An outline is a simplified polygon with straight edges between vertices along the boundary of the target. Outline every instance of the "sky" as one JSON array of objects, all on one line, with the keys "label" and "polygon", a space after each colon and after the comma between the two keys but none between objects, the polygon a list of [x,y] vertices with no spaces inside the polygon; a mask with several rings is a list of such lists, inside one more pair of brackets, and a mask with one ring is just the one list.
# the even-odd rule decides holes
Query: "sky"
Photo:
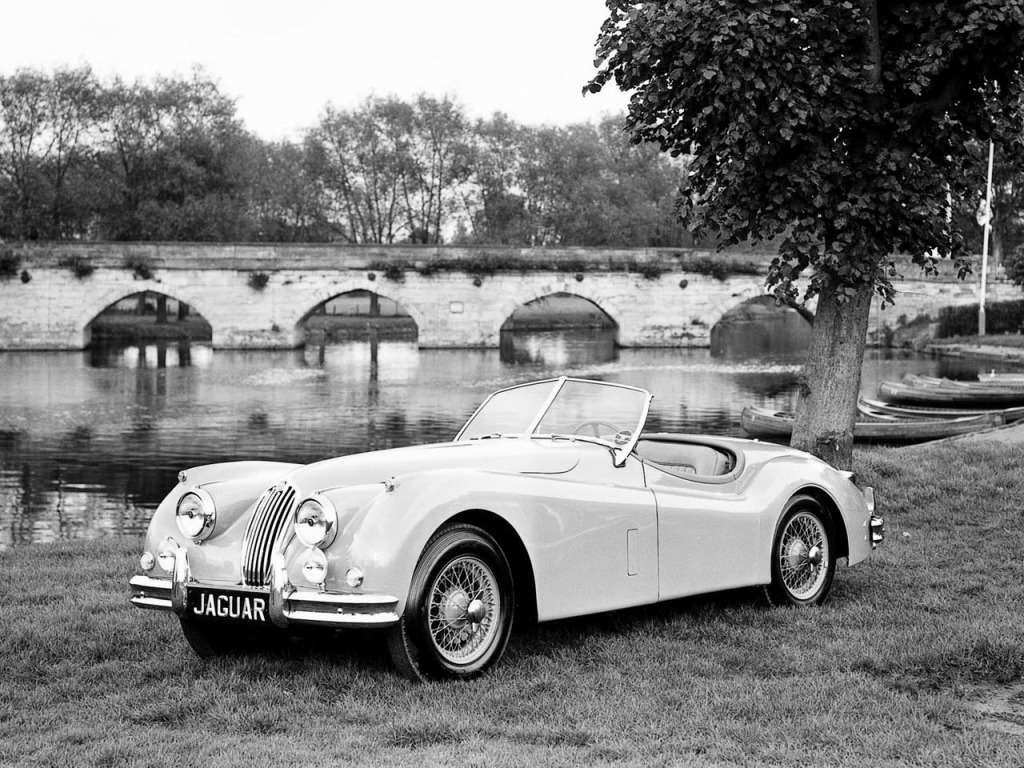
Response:
[{"label": "sky", "polygon": [[43,0],[3,4],[0,74],[10,75],[22,67],[50,73],[58,67],[89,65],[103,82],[116,75],[127,81],[150,81],[156,76],[189,76],[197,64],[219,85],[221,93],[236,100],[237,113],[247,128],[266,140],[297,139],[304,129],[314,125],[328,103],[340,109],[353,108],[371,95],[411,99],[421,93],[454,98],[471,118],[487,118],[499,110],[523,125],[565,125],[625,112],[628,98],[611,84],[598,94],[581,95],[582,88],[594,73],[594,46],[606,11],[603,0],[514,0],[500,3],[484,0],[262,0]]}]

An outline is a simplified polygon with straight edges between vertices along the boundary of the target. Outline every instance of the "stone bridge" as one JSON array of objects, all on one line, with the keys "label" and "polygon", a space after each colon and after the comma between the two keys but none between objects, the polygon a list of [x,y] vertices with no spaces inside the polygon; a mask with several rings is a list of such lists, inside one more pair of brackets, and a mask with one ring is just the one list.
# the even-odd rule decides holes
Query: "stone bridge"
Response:
[{"label": "stone bridge", "polygon": [[[763,273],[773,254],[742,249],[717,253],[709,250],[657,249],[508,248],[401,246],[386,247],[321,244],[225,245],[221,244],[55,243],[0,246],[6,267],[0,281],[0,349],[82,349],[89,344],[89,324],[96,316],[121,299],[143,291],[155,291],[186,303],[211,324],[215,348],[291,348],[305,343],[305,319],[328,300],[351,291],[366,290],[399,303],[416,322],[420,347],[497,347],[501,326],[516,309],[535,299],[557,293],[569,293],[595,303],[617,324],[619,345],[642,347],[708,346],[711,328],[731,309],[763,293]],[[942,276],[927,278],[908,262],[896,283],[901,295],[895,307],[873,309],[872,326],[898,325],[897,319],[936,314],[942,306],[978,302],[979,276],[958,282],[944,263]],[[988,301],[1020,294],[999,274],[990,276]]]}]

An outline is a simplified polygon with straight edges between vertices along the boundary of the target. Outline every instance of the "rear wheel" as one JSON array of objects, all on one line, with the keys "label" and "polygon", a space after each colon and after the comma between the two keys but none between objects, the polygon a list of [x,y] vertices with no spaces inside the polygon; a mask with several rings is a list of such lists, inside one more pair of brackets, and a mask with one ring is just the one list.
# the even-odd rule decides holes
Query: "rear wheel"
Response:
[{"label": "rear wheel", "polygon": [[835,570],[835,548],[833,543],[832,520],[817,499],[807,495],[797,495],[789,501],[782,515],[771,553],[771,583],[764,588],[768,601],[775,605],[818,605],[824,602],[830,590]]},{"label": "rear wheel", "polygon": [[514,590],[509,565],[497,542],[483,529],[468,524],[454,524],[441,529],[428,543],[415,570],[405,611],[399,623],[390,631],[388,645],[393,661],[402,673],[414,679],[468,678],[483,672],[497,661],[503,653],[511,631],[514,603]]}]

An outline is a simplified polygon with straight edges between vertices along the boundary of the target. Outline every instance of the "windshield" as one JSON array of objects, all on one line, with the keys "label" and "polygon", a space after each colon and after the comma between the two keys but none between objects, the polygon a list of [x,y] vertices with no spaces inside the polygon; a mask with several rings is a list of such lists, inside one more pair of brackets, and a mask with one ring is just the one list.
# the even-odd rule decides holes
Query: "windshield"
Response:
[{"label": "windshield", "polygon": [[562,378],[526,384],[500,391],[490,396],[465,425],[455,440],[463,440],[498,435],[573,435],[596,439],[618,446],[634,442],[646,418],[650,395],[644,390],[622,385],[586,380]]}]

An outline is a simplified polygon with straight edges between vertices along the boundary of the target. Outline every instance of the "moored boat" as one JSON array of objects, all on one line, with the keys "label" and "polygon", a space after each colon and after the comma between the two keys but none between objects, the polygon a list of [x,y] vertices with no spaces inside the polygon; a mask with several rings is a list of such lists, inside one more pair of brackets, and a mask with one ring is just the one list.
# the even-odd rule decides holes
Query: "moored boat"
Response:
[{"label": "moored boat", "polygon": [[860,398],[858,402],[858,411],[864,416],[874,418],[932,419],[951,418],[985,415],[996,415],[1001,417],[1005,424],[1024,419],[1024,406],[989,409],[949,408],[922,406],[903,406],[866,398]]},{"label": "moored boat", "polygon": [[993,371],[989,373],[982,373],[978,375],[978,383],[985,383],[1005,385],[1024,386],[1024,373],[997,373]]},{"label": "moored boat", "polygon": [[1007,374],[1004,379],[1001,374],[997,379],[995,374],[979,375],[978,380],[965,380],[934,377],[920,374],[908,374],[903,377],[902,383],[913,386],[932,387],[951,387],[961,389],[975,390],[995,388],[1000,389],[1015,389],[1024,388],[1024,377],[1018,378],[1014,375]]},{"label": "moored boat", "polygon": [[963,382],[955,384],[923,382],[912,380],[903,382],[882,381],[878,387],[878,397],[887,402],[900,405],[921,405],[954,408],[978,408],[1009,407],[1024,404],[1024,386],[1004,386]]},{"label": "moored boat", "polygon": [[[1001,425],[1004,421],[998,414],[985,413],[978,415],[949,418],[922,419],[878,418],[859,416],[854,425],[854,440],[870,440],[882,442],[913,442],[939,439],[974,432],[979,430]],[[754,406],[746,406],[741,413],[741,426],[752,437],[776,438],[791,436],[795,419],[792,414]]]}]

